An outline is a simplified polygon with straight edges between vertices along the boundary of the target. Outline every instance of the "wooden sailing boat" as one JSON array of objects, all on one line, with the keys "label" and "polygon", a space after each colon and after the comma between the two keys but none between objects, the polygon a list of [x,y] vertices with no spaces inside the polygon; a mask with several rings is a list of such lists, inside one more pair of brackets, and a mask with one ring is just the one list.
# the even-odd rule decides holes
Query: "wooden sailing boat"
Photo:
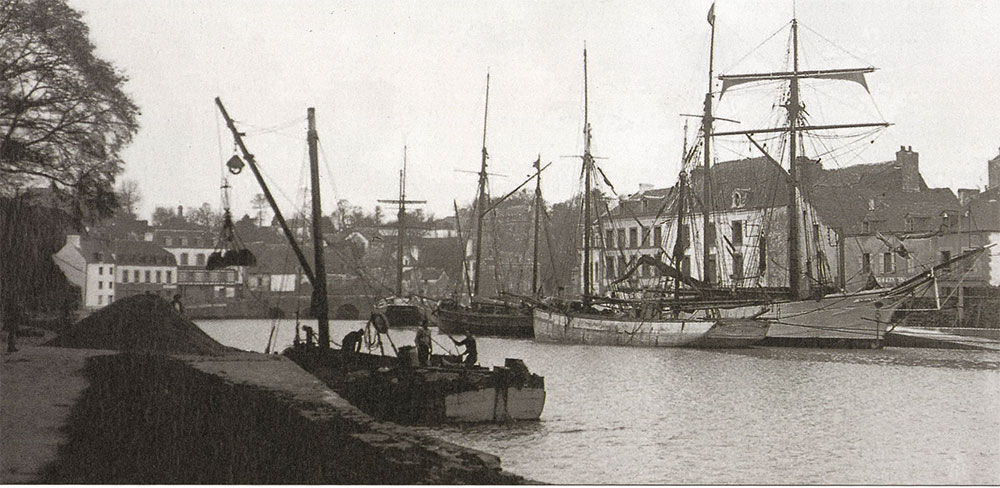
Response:
[{"label": "wooden sailing boat", "polygon": [[[875,70],[871,67],[840,69],[802,70],[799,65],[799,27],[797,19],[792,18],[791,25],[791,71],[729,75],[719,76],[722,83],[720,97],[730,88],[737,85],[766,82],[788,82],[787,98],[781,106],[787,111],[786,125],[780,127],[729,131],[713,131],[713,96],[710,85],[705,101],[702,136],[704,148],[703,256],[709,256],[711,247],[718,245],[720,251],[724,246],[704,238],[709,235],[710,214],[713,210],[710,163],[710,149],[713,137],[744,135],[774,165],[781,166],[752,136],[773,133],[787,135],[788,148],[787,195],[787,208],[776,216],[787,220],[787,287],[784,293],[768,293],[764,299],[752,289],[739,288],[707,290],[717,300],[722,298],[734,303],[745,302],[747,306],[733,306],[717,310],[720,317],[748,317],[764,302],[768,308],[760,317],[771,322],[764,345],[860,347],[877,347],[881,345],[895,309],[922,285],[933,281],[933,276],[924,276],[904,287],[869,290],[852,293],[840,292],[833,293],[819,278],[823,277],[822,256],[802,251],[810,242],[820,240],[815,228],[812,233],[806,219],[812,212],[806,195],[801,189],[803,157],[798,153],[801,134],[838,129],[886,127],[890,124],[883,122],[817,125],[808,124],[804,119],[805,109],[800,97],[800,80],[815,79],[855,82],[867,87],[864,75]],[[706,258],[702,278],[710,278],[714,273]],[[698,299],[686,302],[686,307],[699,307]],[[959,258],[964,259],[975,258],[980,249]],[[714,16],[709,16],[713,29],[714,45]]]},{"label": "wooden sailing boat", "polygon": [[[489,85],[489,75],[487,75],[486,98],[484,118],[483,142],[476,202],[473,211],[476,224],[476,232],[472,282],[469,291],[469,305],[461,305],[455,299],[443,300],[434,311],[439,323],[439,330],[449,334],[457,334],[467,332],[477,335],[529,338],[533,336],[531,305],[521,300],[499,299],[485,299],[480,295],[481,285],[481,265],[484,218],[504,200],[512,195],[533,178],[536,178],[534,220],[534,235],[532,265],[532,295],[538,294],[538,231],[541,200],[540,181],[542,168],[539,159],[534,164],[535,174],[530,178],[491,206],[487,195],[488,187],[486,132],[488,113]],[[467,264],[463,257],[463,268]]]},{"label": "wooden sailing boat", "polygon": [[403,284],[404,272],[404,258],[407,252],[406,237],[406,205],[427,203],[423,200],[406,200],[406,177],[407,163],[406,150],[404,146],[404,155],[403,166],[400,172],[399,198],[395,200],[378,200],[378,202],[398,205],[397,225],[396,280],[395,295],[382,298],[375,304],[372,319],[376,326],[381,329],[400,327],[418,327],[427,318],[412,296],[404,296]]},{"label": "wooden sailing boat", "polygon": [[[432,367],[418,367],[412,346],[399,347],[397,357],[330,348],[323,250],[317,144],[314,109],[308,108],[308,141],[310,164],[315,260],[312,267],[302,251],[263,179],[253,156],[245,147],[242,135],[217,97],[216,103],[247,163],[250,167],[299,261],[302,271],[313,286],[312,312],[318,323],[318,343],[298,342],[285,350],[283,354],[345,396],[353,403],[373,415],[398,421],[427,423],[448,421],[467,422],[504,422],[512,420],[537,420],[543,411],[546,395],[543,376],[531,373],[521,360],[508,358],[503,366],[491,368],[450,363],[447,356],[437,355],[432,357]],[[404,230],[404,207],[406,203],[422,203],[405,199],[405,156],[399,201],[390,201],[400,205],[400,232]],[[389,334],[375,326],[381,352],[381,334]]]},{"label": "wooden sailing boat", "polygon": [[[584,153],[582,157],[584,178],[583,201],[583,261],[582,272],[583,294],[580,301],[564,302],[549,300],[535,309],[533,325],[536,340],[551,342],[604,345],[666,347],[747,347],[764,339],[769,323],[755,318],[766,310],[761,309],[744,317],[720,318],[710,309],[686,311],[675,308],[665,313],[660,306],[637,307],[632,304],[614,304],[593,295],[593,278],[591,229],[593,224],[591,208],[592,188],[592,173],[596,167],[591,152],[591,127],[589,123],[587,105],[587,65],[585,48],[584,53]],[[678,219],[684,219],[685,207],[682,202],[678,207]],[[682,171],[680,188],[684,189],[686,175]]]}]

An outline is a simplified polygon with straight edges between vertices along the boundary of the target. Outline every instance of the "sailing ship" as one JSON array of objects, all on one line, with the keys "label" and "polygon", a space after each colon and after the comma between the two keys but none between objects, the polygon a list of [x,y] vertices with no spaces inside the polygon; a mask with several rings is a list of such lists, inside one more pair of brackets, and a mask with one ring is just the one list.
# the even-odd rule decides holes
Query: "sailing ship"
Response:
[{"label": "sailing ship", "polygon": [[[486,135],[489,93],[489,75],[487,74],[483,137],[483,141],[476,202],[473,209],[473,218],[475,222],[475,248],[471,284],[467,284],[468,292],[468,305],[462,305],[455,299],[442,300],[434,311],[440,331],[448,334],[471,333],[475,335],[528,338],[534,336],[531,306],[527,302],[509,297],[498,299],[489,299],[481,296],[481,265],[484,218],[504,200],[512,195],[534,177],[536,181],[534,211],[534,231],[532,269],[532,296],[538,296],[538,238],[540,205],[542,204],[540,186],[541,172],[540,157],[535,163],[535,174],[512,192],[490,205],[488,187]],[[463,270],[467,266],[463,245]],[[494,256],[494,266],[499,266],[499,256]],[[460,219],[456,209],[456,223]]]},{"label": "sailing ship", "polygon": [[378,200],[379,202],[398,205],[397,226],[396,279],[395,296],[384,297],[375,303],[371,319],[375,326],[384,332],[388,328],[411,327],[419,327],[427,318],[418,304],[412,296],[404,296],[403,290],[404,266],[404,257],[406,253],[406,204],[422,204],[427,202],[423,200],[406,200],[406,173],[407,165],[406,148],[404,147],[403,167],[400,171],[399,180],[399,197],[395,200]]},{"label": "sailing ship", "polygon": [[[714,316],[733,319],[754,318],[770,322],[764,345],[860,347],[881,347],[895,311],[906,298],[934,283],[934,274],[920,274],[904,286],[849,292],[837,289],[826,279],[830,275],[820,234],[820,224],[806,192],[801,190],[802,182],[814,162],[800,155],[802,135],[827,130],[884,128],[890,124],[881,122],[817,125],[809,123],[800,94],[800,80],[854,81],[868,89],[864,75],[873,71],[872,67],[840,69],[802,70],[799,65],[799,23],[794,17],[791,22],[790,70],[784,71],[719,76],[722,83],[719,98],[734,86],[758,83],[787,83],[783,102],[776,105],[786,111],[782,126],[734,131],[714,131],[713,122],[722,119],[713,115],[712,62],[714,53],[709,51],[709,89],[705,97],[701,136],[704,165],[701,172],[702,271],[700,281],[687,276],[675,259],[672,267],[662,263],[675,276],[674,284],[684,283],[687,288],[685,298],[674,304],[681,309],[696,310],[712,306]],[[743,135],[780,174],[781,184],[773,187],[788,193],[773,198],[771,202],[785,202],[786,207],[758,216],[764,221],[755,242],[743,242],[743,226],[730,243],[721,232],[715,232],[715,225],[723,216],[713,204],[719,197],[713,193],[711,165],[713,138]],[[744,271],[744,251],[756,247],[761,256],[758,277],[764,274],[765,252],[768,230],[773,233],[777,226],[770,223],[782,219],[787,222],[787,261],[783,269],[770,271],[784,274],[784,287],[745,286],[750,279]],[[774,157],[754,137],[761,134],[779,135],[785,139],[781,147],[787,147],[787,173],[779,161],[785,154]],[[727,250],[732,256],[734,274],[730,283],[715,282],[722,255]],[[983,250],[974,250],[955,260],[975,259]],[[713,7],[709,19],[712,28],[712,51],[714,46],[715,19]]]},{"label": "sailing ship", "polygon": [[[584,153],[582,157],[584,181],[583,196],[583,256],[582,275],[583,293],[581,300],[568,302],[551,298],[543,301],[534,310],[533,326],[536,340],[549,342],[627,346],[722,348],[750,346],[764,339],[769,323],[758,318],[768,309],[761,307],[756,311],[740,317],[722,317],[712,308],[689,310],[673,307],[665,309],[662,301],[651,302],[617,301],[595,296],[593,292],[592,231],[594,220],[591,206],[593,173],[596,167],[594,157],[591,153],[591,128],[588,117],[587,52],[584,48]],[[685,205],[682,197],[678,206],[678,219],[684,219]],[[685,174],[682,170],[680,188],[685,188]],[[683,252],[683,246],[676,246],[675,253]],[[678,236],[677,243],[684,242],[683,236]]]},{"label": "sailing ship", "polygon": [[[369,341],[381,354],[366,353],[331,348],[323,253],[321,207],[318,166],[318,137],[315,125],[314,109],[308,108],[308,144],[310,164],[315,261],[311,266],[285,220],[258,168],[254,156],[249,152],[235,123],[217,96],[215,101],[243,156],[249,166],[298,260],[302,272],[313,286],[311,310],[317,321],[318,337],[314,343],[309,333],[305,342],[299,340],[281,353],[375,415],[384,414],[396,420],[427,422],[453,421],[472,422],[502,422],[512,420],[538,420],[543,409],[546,395],[543,377],[530,372],[521,360],[507,358],[503,367],[486,368],[461,364],[455,356],[435,355],[428,367],[417,366],[412,346],[396,348],[386,328],[370,322],[366,333]],[[400,234],[405,228],[403,220],[405,203],[417,203],[405,199],[405,156],[399,201],[392,201],[400,205]],[[396,356],[385,355],[382,334],[387,336]],[[400,253],[403,245],[400,238]]]}]

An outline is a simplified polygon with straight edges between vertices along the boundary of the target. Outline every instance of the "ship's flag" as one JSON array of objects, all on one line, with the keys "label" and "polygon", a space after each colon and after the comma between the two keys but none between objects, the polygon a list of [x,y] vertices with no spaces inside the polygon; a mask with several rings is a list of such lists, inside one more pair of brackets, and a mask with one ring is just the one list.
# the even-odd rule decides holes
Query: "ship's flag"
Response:
[{"label": "ship's flag", "polygon": [[715,17],[714,10],[715,4],[714,1],[708,12],[707,19],[708,23],[713,26],[714,26]]}]

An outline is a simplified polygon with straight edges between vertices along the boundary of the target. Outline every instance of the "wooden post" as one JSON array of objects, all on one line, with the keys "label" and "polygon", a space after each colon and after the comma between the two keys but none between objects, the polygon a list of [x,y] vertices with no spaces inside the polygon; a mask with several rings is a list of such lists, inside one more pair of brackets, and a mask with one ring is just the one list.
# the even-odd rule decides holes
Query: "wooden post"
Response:
[{"label": "wooden post", "polygon": [[310,164],[312,208],[312,227],[314,251],[314,264],[315,278],[313,282],[312,311],[318,322],[318,338],[320,347],[329,348],[330,342],[330,336],[328,318],[328,301],[326,283],[327,279],[325,270],[324,243],[322,232],[322,212],[319,179],[317,142],[318,137],[315,125],[315,110],[311,107],[307,109],[308,125],[307,139]]}]

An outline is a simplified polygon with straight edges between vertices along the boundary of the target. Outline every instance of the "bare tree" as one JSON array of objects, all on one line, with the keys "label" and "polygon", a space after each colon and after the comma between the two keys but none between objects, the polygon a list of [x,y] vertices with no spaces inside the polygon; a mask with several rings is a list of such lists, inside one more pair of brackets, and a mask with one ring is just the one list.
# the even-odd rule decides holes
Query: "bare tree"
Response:
[{"label": "bare tree", "polygon": [[251,201],[252,206],[257,213],[257,223],[258,227],[262,226],[263,221],[265,213],[269,206],[269,203],[263,193],[258,193],[254,195]]},{"label": "bare tree", "polygon": [[124,213],[135,218],[138,205],[142,198],[138,183],[134,180],[130,179],[125,179],[119,183],[116,191],[116,195],[119,207]]},{"label": "bare tree", "polygon": [[114,181],[124,165],[119,153],[131,140],[138,128],[139,109],[122,89],[126,78],[109,63],[95,56],[88,29],[81,19],[81,14],[67,5],[64,0],[0,0],[0,192],[11,193],[42,180],[49,180],[75,196],[78,210],[110,212],[115,204]]}]

